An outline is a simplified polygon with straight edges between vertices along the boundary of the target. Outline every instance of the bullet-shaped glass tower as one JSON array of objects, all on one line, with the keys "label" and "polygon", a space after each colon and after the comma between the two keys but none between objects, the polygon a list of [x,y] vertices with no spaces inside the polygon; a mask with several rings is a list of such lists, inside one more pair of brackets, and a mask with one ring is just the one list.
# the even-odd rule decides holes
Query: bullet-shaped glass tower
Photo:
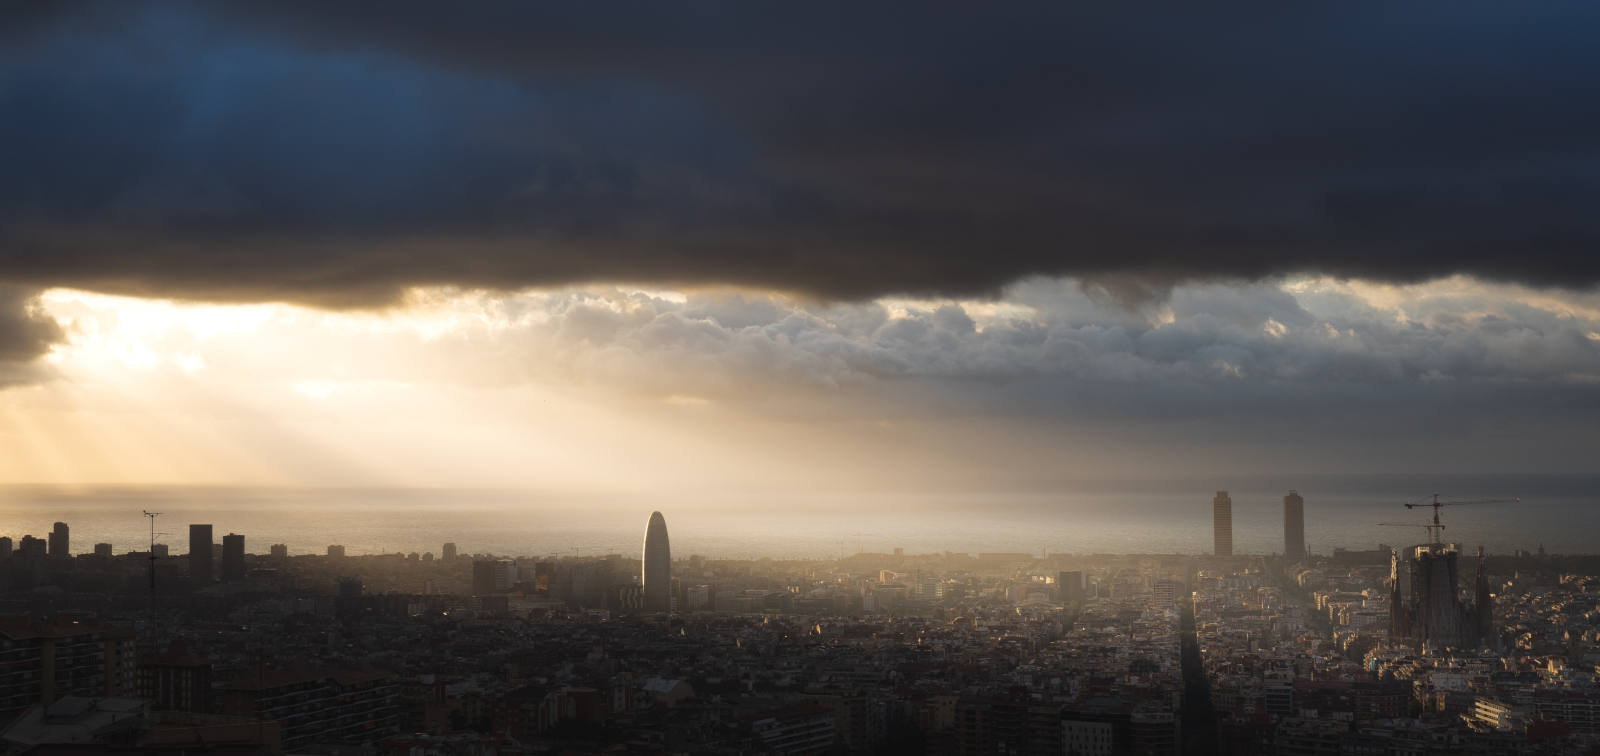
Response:
[{"label": "bullet-shaped glass tower", "polygon": [[671,610],[670,573],[670,549],[666,525],[662,514],[658,511],[652,513],[648,523],[644,541],[642,567],[642,579],[643,607],[645,611],[662,612]]}]

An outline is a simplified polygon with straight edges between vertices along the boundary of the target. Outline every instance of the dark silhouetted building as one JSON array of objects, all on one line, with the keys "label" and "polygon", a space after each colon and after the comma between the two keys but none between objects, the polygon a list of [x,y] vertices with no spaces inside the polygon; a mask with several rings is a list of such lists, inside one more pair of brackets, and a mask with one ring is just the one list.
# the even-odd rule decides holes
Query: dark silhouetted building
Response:
[{"label": "dark silhouetted building", "polygon": [[1083,605],[1085,598],[1083,575],[1081,571],[1063,571],[1058,573],[1057,582],[1058,600],[1064,604],[1072,604]]},{"label": "dark silhouetted building", "polygon": [[344,558],[346,554],[344,545],[329,545],[326,551],[326,555],[331,558]]},{"label": "dark silhouetted building", "polygon": [[223,713],[261,721],[278,722],[282,729],[282,748],[285,753],[307,752],[312,745],[359,745],[371,743],[398,734],[400,727],[400,692],[395,680],[385,673],[310,669],[272,669],[244,675],[222,687]]},{"label": "dark silhouetted building", "polygon": [[43,559],[46,555],[46,541],[30,535],[24,535],[20,541],[18,549],[21,555],[25,559]]},{"label": "dark silhouetted building", "polygon": [[55,522],[52,531],[48,537],[48,556],[55,559],[65,559],[71,557],[68,525],[63,522]]},{"label": "dark silhouetted building", "polygon": [[1284,498],[1284,520],[1285,542],[1284,550],[1285,558],[1290,562],[1302,561],[1306,557],[1304,522],[1304,500],[1296,491],[1292,490]]},{"label": "dark silhouetted building", "polygon": [[1213,501],[1214,531],[1214,554],[1218,556],[1231,556],[1233,552],[1231,506],[1231,498],[1226,490],[1218,490]]},{"label": "dark silhouetted building", "polygon": [[98,558],[108,559],[113,556],[113,546],[109,543],[96,543],[93,548],[94,555]]},{"label": "dark silhouetted building", "polygon": [[12,539],[8,537],[0,537],[0,559],[9,559],[13,553],[14,545]]},{"label": "dark silhouetted building", "polygon": [[142,659],[138,665],[138,696],[153,702],[157,710],[205,713],[211,710],[212,682],[212,665],[208,660],[188,653],[183,644],[176,644],[161,655]]},{"label": "dark silhouetted building", "polygon": [[508,560],[475,560],[473,564],[473,594],[484,595],[507,590],[515,583],[517,571],[515,563]]},{"label": "dark silhouetted building", "polygon": [[288,548],[286,544],[280,544],[272,544],[269,549],[271,558],[280,559],[287,558],[288,554]]},{"label": "dark silhouetted building", "polygon": [[215,575],[213,564],[213,529],[211,524],[191,524],[189,528],[189,564],[191,578],[210,581]]},{"label": "dark silhouetted building", "polygon": [[27,617],[2,617],[0,621],[0,643],[4,649],[4,664],[0,668],[0,721],[7,721],[34,704],[49,704],[64,696],[94,697],[132,695],[136,686],[136,654],[132,632],[106,626],[92,620],[81,621],[62,618],[42,621]]},{"label": "dark silhouetted building", "polygon": [[661,512],[652,512],[649,519],[644,541],[641,580],[643,596],[643,610],[650,612],[671,611],[671,561],[667,527]]},{"label": "dark silhouetted building", "polygon": [[243,581],[245,574],[245,566],[244,562],[245,550],[245,539],[243,535],[231,533],[223,537],[222,572],[222,579],[226,582],[232,582]]},{"label": "dark silhouetted building", "polygon": [[442,559],[447,562],[455,560],[457,557],[457,545],[452,542],[446,542],[442,548]]},{"label": "dark silhouetted building", "polygon": [[1458,549],[1455,544],[1431,543],[1414,546],[1410,553],[1410,595],[1402,597],[1399,587],[1399,561],[1397,553],[1391,560],[1391,577],[1395,585],[1391,589],[1390,635],[1392,639],[1410,641],[1423,646],[1468,648],[1494,643],[1493,608],[1480,556],[1479,575],[1473,605],[1464,604],[1459,595]]}]

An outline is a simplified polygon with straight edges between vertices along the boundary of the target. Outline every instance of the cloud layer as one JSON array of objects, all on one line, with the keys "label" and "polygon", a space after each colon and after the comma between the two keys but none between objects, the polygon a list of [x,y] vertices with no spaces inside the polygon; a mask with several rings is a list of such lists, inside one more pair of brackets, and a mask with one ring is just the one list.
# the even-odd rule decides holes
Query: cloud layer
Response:
[{"label": "cloud layer", "polygon": [[[800,481],[895,481],[906,486],[959,478],[964,485],[1027,485],[1069,475],[1207,474],[1212,471],[1587,470],[1600,382],[1600,299],[1462,279],[1401,287],[1311,279],[1256,285],[1180,284],[1163,305],[1138,312],[1087,294],[1072,280],[1032,279],[1008,287],[998,299],[893,299],[838,304],[748,291],[646,292],[599,287],[513,294],[423,290],[392,314],[330,313],[279,305],[204,307],[51,292],[44,304],[74,328],[53,363],[85,397],[84,416],[124,415],[117,396],[141,396],[141,410],[249,437],[258,430],[330,423],[328,445],[357,437],[379,449],[419,442],[429,450],[396,450],[449,467],[456,458],[429,444],[443,426],[465,436],[460,463],[475,471],[520,449],[553,455],[585,438],[584,449],[628,445],[628,459],[672,461],[697,480],[716,478],[739,458],[741,479],[785,486]],[[471,438],[501,426],[507,445],[478,450]]]},{"label": "cloud layer", "polygon": [[366,10],[319,3],[70,4],[28,14],[0,37],[0,112],[28,114],[0,122],[0,277],[15,283],[230,300],[284,299],[334,305],[385,303],[413,284],[515,289],[589,281],[765,286],[847,300],[886,294],[986,294],[1029,274],[1065,274],[1159,288],[1184,279],[1257,278],[1304,271],[1404,282],[1463,272],[1487,279],[1584,288],[1600,280],[1599,106],[1600,57],[1588,37],[1598,13],[1590,4],[1405,6],[1380,3],[1221,9],[938,4],[910,13],[817,2],[789,6],[588,4],[576,9],[503,2],[446,14],[430,3],[386,3],[382,24]]}]

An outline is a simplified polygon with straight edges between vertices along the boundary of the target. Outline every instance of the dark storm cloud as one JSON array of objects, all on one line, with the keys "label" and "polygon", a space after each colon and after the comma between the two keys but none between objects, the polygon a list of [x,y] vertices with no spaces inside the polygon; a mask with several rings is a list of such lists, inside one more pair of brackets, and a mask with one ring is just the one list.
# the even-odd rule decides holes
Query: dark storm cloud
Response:
[{"label": "dark storm cloud", "polygon": [[60,340],[64,334],[56,321],[41,311],[34,292],[10,285],[0,284],[0,387],[35,380],[40,376],[39,370],[27,364],[47,352],[52,344]]},{"label": "dark storm cloud", "polygon": [[227,299],[289,299],[334,304],[380,303],[412,283],[510,287],[592,280],[751,284],[850,298],[893,292],[984,293],[1027,274],[1063,274],[1104,280],[1111,291],[1151,292],[1182,278],[1258,277],[1303,271],[1407,281],[1458,272],[1535,284],[1588,287],[1600,280],[1600,97],[1600,59],[1590,35],[1600,12],[1581,4],[1262,4],[1256,8],[937,4],[862,9],[855,4],[481,4],[450,12],[430,3],[346,4],[281,2],[252,4],[71,5],[17,19],[0,39],[0,276],[15,282]]}]

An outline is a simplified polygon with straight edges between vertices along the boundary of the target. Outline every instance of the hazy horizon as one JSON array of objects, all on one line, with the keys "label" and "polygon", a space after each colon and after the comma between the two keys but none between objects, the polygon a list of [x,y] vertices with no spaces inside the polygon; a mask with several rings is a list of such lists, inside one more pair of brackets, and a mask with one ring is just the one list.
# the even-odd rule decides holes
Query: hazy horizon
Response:
[{"label": "hazy horizon", "polygon": [[[268,543],[288,543],[292,553],[320,553],[329,542],[345,545],[351,554],[438,551],[443,541],[455,541],[464,553],[493,553],[511,556],[633,554],[650,511],[664,511],[677,556],[831,558],[858,550],[887,552],[899,546],[913,553],[1008,551],[1039,553],[1210,553],[1211,489],[1141,480],[1091,491],[998,494],[965,492],[882,494],[770,493],[754,500],[747,493],[692,500],[662,496],[578,496],[438,489],[281,489],[238,487],[195,488],[148,486],[76,491],[24,486],[0,486],[0,516],[13,525],[45,532],[53,520],[67,521],[79,546],[105,539],[120,552],[147,548],[146,508],[163,512],[159,522],[176,554],[185,549],[188,522],[211,522],[217,533],[240,532],[253,553],[265,553]],[[1587,534],[1600,527],[1600,476],[1346,476],[1296,477],[1306,508],[1307,544],[1316,553],[1423,541],[1423,530],[1380,526],[1378,522],[1423,522],[1424,513],[1403,509],[1402,501],[1428,497],[1427,486],[1523,500],[1513,504],[1453,507],[1446,511],[1447,539],[1501,553],[1544,546],[1557,553],[1586,553],[1593,548]],[[1234,506],[1234,541],[1239,553],[1271,553],[1282,550],[1282,499],[1289,477],[1265,476],[1229,480]]]}]

